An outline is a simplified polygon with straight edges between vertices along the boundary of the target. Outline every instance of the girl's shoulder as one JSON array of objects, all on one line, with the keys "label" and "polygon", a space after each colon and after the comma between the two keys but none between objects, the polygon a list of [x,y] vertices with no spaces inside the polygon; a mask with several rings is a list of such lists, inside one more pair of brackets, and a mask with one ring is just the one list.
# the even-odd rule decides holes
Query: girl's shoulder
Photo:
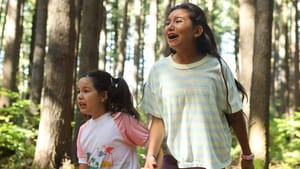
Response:
[{"label": "girl's shoulder", "polygon": [[149,130],[139,121],[132,116],[128,114],[120,112],[117,112],[112,114],[112,117],[120,132],[124,139],[127,144],[131,145],[135,145],[144,146],[147,142],[149,134]]},{"label": "girl's shoulder", "polygon": [[126,113],[120,112],[115,112],[117,113],[113,113],[112,116],[113,120],[117,123],[116,124],[120,125],[126,123],[124,124],[129,123],[139,123],[139,121],[131,115],[130,115]]}]

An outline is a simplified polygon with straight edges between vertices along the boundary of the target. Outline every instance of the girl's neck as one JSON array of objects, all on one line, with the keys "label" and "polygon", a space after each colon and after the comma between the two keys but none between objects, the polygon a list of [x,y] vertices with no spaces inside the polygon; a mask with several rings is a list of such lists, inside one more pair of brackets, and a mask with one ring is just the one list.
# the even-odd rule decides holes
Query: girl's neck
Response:
[{"label": "girl's neck", "polygon": [[204,55],[196,52],[180,52],[176,51],[176,52],[172,57],[173,61],[180,64],[188,64],[196,62],[200,60],[204,57]]},{"label": "girl's neck", "polygon": [[92,116],[92,119],[97,119],[102,116],[107,112],[105,111],[100,111],[96,113],[94,113],[90,116]]}]

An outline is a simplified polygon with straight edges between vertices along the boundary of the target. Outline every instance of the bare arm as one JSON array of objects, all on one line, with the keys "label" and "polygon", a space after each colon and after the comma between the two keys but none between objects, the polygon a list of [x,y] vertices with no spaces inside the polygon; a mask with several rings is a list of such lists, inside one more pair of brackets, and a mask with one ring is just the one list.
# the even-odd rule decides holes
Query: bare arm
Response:
[{"label": "bare arm", "polygon": [[146,158],[145,167],[143,168],[152,169],[158,167],[160,167],[162,162],[162,156],[161,145],[165,135],[164,131],[164,127],[163,120],[159,118],[152,116],[152,120],[150,128],[150,133],[149,144]]},{"label": "bare arm", "polygon": [[88,169],[89,168],[88,165],[84,164],[79,164],[79,169]]},{"label": "bare arm", "polygon": [[[241,147],[242,153],[244,155],[248,155],[252,154],[251,150],[249,145],[247,132],[245,120],[243,116],[243,112],[241,111],[234,113],[229,115],[228,118],[230,124],[238,140]],[[253,169],[253,160],[242,160],[242,169]]]}]

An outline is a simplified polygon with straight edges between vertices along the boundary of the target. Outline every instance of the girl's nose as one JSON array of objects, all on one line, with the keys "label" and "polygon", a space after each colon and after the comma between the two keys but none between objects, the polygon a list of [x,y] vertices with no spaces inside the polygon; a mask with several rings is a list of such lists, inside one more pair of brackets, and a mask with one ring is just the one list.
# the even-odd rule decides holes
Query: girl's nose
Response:
[{"label": "girl's nose", "polygon": [[166,24],[166,29],[169,30],[173,30],[174,28],[174,26],[172,22],[170,23],[167,25]]},{"label": "girl's nose", "polygon": [[77,99],[81,99],[83,97],[82,94],[83,93],[78,92],[77,97]]}]

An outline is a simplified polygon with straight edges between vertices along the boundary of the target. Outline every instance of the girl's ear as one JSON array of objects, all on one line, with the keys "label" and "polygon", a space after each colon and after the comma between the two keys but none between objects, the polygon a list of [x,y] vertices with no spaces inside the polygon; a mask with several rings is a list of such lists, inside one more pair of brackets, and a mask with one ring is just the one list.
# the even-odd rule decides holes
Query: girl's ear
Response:
[{"label": "girl's ear", "polygon": [[194,37],[196,38],[201,36],[203,32],[203,27],[200,25],[199,25],[195,27],[195,32]]},{"label": "girl's ear", "polygon": [[101,102],[104,102],[108,100],[108,93],[109,92],[105,91],[100,94],[101,100]]}]

